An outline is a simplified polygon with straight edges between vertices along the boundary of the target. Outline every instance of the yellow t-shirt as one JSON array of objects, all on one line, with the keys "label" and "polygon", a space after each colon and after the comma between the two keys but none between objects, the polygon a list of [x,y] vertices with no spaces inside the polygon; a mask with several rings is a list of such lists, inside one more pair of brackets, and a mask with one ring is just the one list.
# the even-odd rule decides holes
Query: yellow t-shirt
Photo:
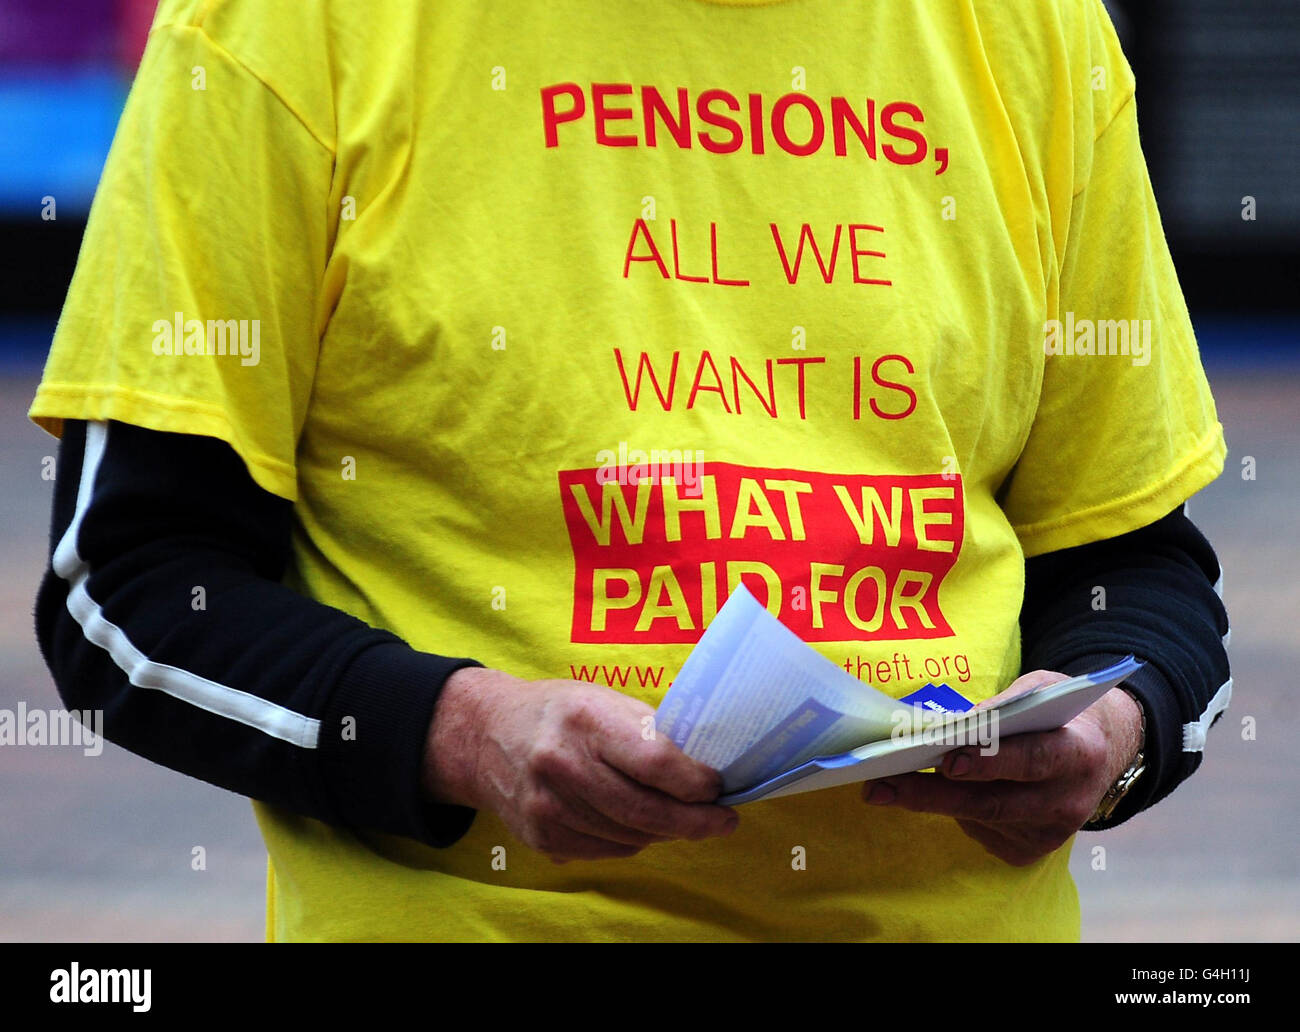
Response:
[{"label": "yellow t-shirt", "polygon": [[[804,0],[755,5],[669,0],[659,4],[163,0],[106,168],[32,417],[55,434],[62,418],[107,419],[228,440],[261,486],[297,504],[291,584],[431,652],[467,656],[527,678],[592,678],[656,705],[710,616],[739,581],[825,656],[895,697],[942,682],[978,702],[1017,676],[1024,557],[1121,534],[1156,520],[1219,475],[1226,450],[1139,150],[1131,74],[1099,0],[881,0],[866,5]],[[345,831],[256,803],[269,854],[268,935],[274,939],[1073,939],[1080,924],[1066,847],[1024,869],[999,862],[946,818],[865,806],[854,786],[750,804],[731,838],[653,846],[630,860],[554,864],[520,844],[487,812],[453,848]]]}]

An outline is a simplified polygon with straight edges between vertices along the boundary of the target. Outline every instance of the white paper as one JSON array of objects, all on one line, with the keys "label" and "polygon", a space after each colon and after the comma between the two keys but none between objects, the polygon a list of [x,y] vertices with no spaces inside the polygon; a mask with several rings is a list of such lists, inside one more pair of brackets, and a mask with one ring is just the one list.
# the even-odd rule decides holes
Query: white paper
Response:
[{"label": "white paper", "polygon": [[736,804],[928,768],[947,752],[963,744],[994,745],[1000,736],[1053,729],[1068,721],[1141,665],[1131,658],[1104,671],[1078,677],[1017,696],[994,707],[935,716],[870,688],[807,646],[773,616],[742,586],[727,601],[695,647],[656,713],[656,727],[689,755],[723,773],[724,803]]}]

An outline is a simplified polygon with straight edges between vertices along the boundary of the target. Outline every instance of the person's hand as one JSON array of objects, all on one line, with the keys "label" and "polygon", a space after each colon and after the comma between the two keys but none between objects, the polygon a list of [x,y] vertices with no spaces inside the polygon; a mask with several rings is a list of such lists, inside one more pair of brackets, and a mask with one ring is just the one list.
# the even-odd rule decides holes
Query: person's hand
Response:
[{"label": "person's hand", "polygon": [[443,686],[426,741],[424,785],[432,800],[494,811],[520,841],[558,861],[632,856],[650,844],[675,839],[697,839],[730,834],[739,822],[735,810],[712,804],[723,789],[719,773],[693,760],[662,735],[653,735],[653,710],[644,703],[610,689],[585,682],[561,680],[526,681],[495,670],[466,668],[455,671]]},{"label": "person's hand", "polygon": [[[1139,749],[1142,714],[1137,702],[1117,687],[1065,725],[1053,731],[1015,735],[1000,739],[997,754],[982,756],[978,746],[965,746],[946,755],[934,774],[914,773],[865,782],[862,794],[867,802],[954,817],[964,832],[1001,860],[1016,866],[1030,865],[1060,847],[1089,820],[1103,796],[1130,764]],[[1038,686],[1068,679],[1064,673],[1038,670],[1022,675],[1009,688],[977,709]]]}]

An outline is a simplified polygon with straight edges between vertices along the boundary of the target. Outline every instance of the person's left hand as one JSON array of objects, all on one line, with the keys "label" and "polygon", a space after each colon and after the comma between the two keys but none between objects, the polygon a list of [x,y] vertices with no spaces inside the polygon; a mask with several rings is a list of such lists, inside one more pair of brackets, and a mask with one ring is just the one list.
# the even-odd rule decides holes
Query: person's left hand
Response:
[{"label": "person's left hand", "polygon": [[[862,793],[867,802],[955,817],[962,830],[995,856],[1016,867],[1031,864],[1059,848],[1091,817],[1101,799],[1133,760],[1139,748],[1142,716],[1140,706],[1118,686],[1061,728],[1048,732],[1013,735],[1001,740],[996,755],[981,755],[978,746],[965,746],[945,755],[935,774],[913,773],[865,782]],[[1039,670],[1022,675],[1009,688],[977,709],[1038,686],[1068,679],[1068,674]]]}]

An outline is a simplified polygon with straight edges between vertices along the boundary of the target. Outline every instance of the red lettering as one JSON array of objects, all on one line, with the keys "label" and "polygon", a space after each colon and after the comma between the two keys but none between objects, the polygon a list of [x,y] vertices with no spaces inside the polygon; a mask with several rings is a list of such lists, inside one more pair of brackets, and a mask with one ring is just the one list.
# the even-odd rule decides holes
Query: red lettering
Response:
[{"label": "red lettering", "polygon": [[[774,139],[783,150],[797,156],[807,156],[819,150],[824,138],[824,123],[820,109],[809,97],[800,93],[787,93],[778,99],[773,108],[772,115],[772,130]],[[796,104],[803,107],[807,111],[811,121],[811,135],[806,144],[795,144],[788,134],[786,126],[786,116],[790,108]]]},{"label": "red lettering", "polygon": [[630,96],[633,91],[631,84],[615,84],[593,83],[591,87],[593,110],[595,118],[595,137],[598,144],[614,147],[623,147],[636,146],[638,142],[636,136],[618,135],[610,135],[606,129],[606,122],[616,120],[631,120],[633,116],[632,108],[609,108],[606,103],[607,99],[612,96]]},{"label": "red lettering", "polygon": [[860,419],[861,405],[861,358],[858,356],[854,356],[853,363],[853,389],[852,393],[853,419],[856,421]]},{"label": "red lettering", "polygon": [[797,368],[798,400],[799,416],[801,420],[806,418],[805,405],[805,383],[804,364],[821,364],[825,362],[825,357],[809,357],[805,358],[783,358],[776,360],[779,365],[795,364]]},{"label": "red lettering", "polygon": [[[581,88],[576,83],[564,83],[542,88],[541,97],[546,145],[549,149],[558,146],[558,126],[564,123],[579,120],[585,112],[585,96]],[[563,112],[556,108],[555,101],[558,96],[569,96],[573,102],[572,106]]]},{"label": "red lettering", "polygon": [[743,141],[743,133],[739,123],[734,119],[712,113],[712,105],[719,100],[731,111],[738,113],[740,108],[737,98],[729,92],[718,89],[710,89],[700,94],[697,100],[697,114],[701,121],[710,126],[728,131],[730,138],[725,142],[718,142],[702,130],[697,134],[701,144],[707,150],[715,154],[731,153],[740,149]]},{"label": "red lettering", "polygon": [[[738,94],[718,87],[695,93],[685,87],[676,87],[672,99],[659,86],[622,83],[590,83],[590,98],[595,144],[606,147],[655,147],[670,141],[681,149],[690,150],[696,142],[712,154],[730,154],[747,147],[755,155],[765,154],[767,130],[783,152],[802,158],[821,152],[829,134],[836,157],[849,156],[851,136],[856,142],[853,151],[876,161],[878,130],[890,139],[881,146],[884,158],[897,165],[915,165],[924,161],[931,150],[922,126],[926,118],[917,104],[898,100],[879,108],[875,99],[865,98],[861,110],[847,97],[836,95],[823,104],[803,92],[788,92],[777,97],[768,110],[763,93]],[[570,81],[540,88],[545,146],[558,148],[560,126],[585,118],[589,105],[584,87]],[[636,123],[638,92],[642,139],[632,131],[618,132],[620,122]],[[933,150],[940,175],[950,163],[946,147]],[[795,108],[803,110],[800,118],[792,115]],[[692,111],[699,125],[693,132]],[[802,118],[807,117],[806,139]]]},{"label": "red lettering", "polygon": [[774,366],[772,360],[768,359],[766,365],[768,391],[766,399],[733,355],[730,359],[733,379],[733,391],[737,415],[741,413],[741,401],[739,387],[739,379],[743,378],[768,413],[773,418],[777,418],[777,410],[774,381]]},{"label": "red lettering", "polygon": [[670,411],[675,387],[675,380],[680,353],[675,350],[672,355],[672,362],[668,380],[668,391],[665,397],[648,356],[644,351],[640,353],[637,366],[635,389],[630,388],[620,349],[615,348],[614,352],[628,405],[630,411],[637,411],[643,371],[648,375],[650,381],[664,411]]},{"label": "red lettering", "polygon": [[677,222],[673,218],[670,223],[674,264],[674,275],[676,279],[693,282],[708,282],[707,277],[686,275],[681,272],[678,243]]},{"label": "red lettering", "polygon": [[850,246],[853,268],[853,282],[860,284],[892,286],[892,281],[888,280],[863,278],[860,274],[859,257],[868,256],[884,259],[887,255],[882,251],[872,251],[859,248],[856,239],[856,234],[858,230],[884,233],[883,227],[863,224],[852,224],[848,227],[850,234]]},{"label": "red lettering", "polygon": [[908,116],[917,123],[924,123],[924,117],[919,107],[908,102],[894,102],[883,107],[881,119],[882,126],[887,134],[897,139],[911,142],[914,146],[910,153],[900,153],[893,145],[886,143],[881,149],[888,160],[901,165],[911,165],[919,163],[925,159],[927,152],[927,143],[924,135],[919,130],[897,124],[895,117],[901,113]]},{"label": "red lettering", "polygon": [[[701,391],[718,393],[725,411],[730,414],[731,409],[728,403],[719,373],[708,350],[704,350],[701,354],[688,402],[687,409],[693,408],[697,394]],[[707,386],[702,384],[703,371],[706,363],[712,373],[715,386]]]},{"label": "red lettering", "polygon": [[903,384],[883,379],[879,373],[880,367],[886,362],[894,361],[901,362],[909,374],[915,373],[913,365],[905,356],[898,354],[887,354],[879,358],[873,363],[871,371],[873,381],[879,386],[897,391],[909,397],[909,403],[905,410],[895,413],[889,413],[882,410],[877,404],[874,396],[869,399],[870,406],[875,415],[883,419],[902,419],[912,414],[917,406],[917,395],[911,388]]},{"label": "red lettering", "polygon": [[[633,261],[642,262],[652,261],[656,263],[663,278],[668,279],[669,273],[656,245],[649,228],[644,219],[637,218],[625,255],[625,261],[623,273],[624,278],[628,278],[630,265]],[[650,249],[650,255],[637,255],[633,253],[639,236],[643,236]]]},{"label": "red lettering", "polygon": [[[720,602],[742,582],[802,640],[816,642],[946,638],[953,634],[941,607],[942,586],[959,558],[964,538],[964,502],[961,476],[840,474],[706,462],[688,467],[700,490],[693,493],[668,477],[656,485],[609,482],[598,468],[559,471],[557,486],[574,559],[571,641],[641,644],[694,642],[716,613]],[[787,603],[795,586],[805,589],[808,605],[795,607]],[[615,666],[604,674],[612,683],[633,685]]]},{"label": "red lettering", "polygon": [[739,280],[723,279],[719,277],[717,236],[717,223],[710,223],[711,239],[711,250],[713,283],[720,285],[749,286],[750,280]]},{"label": "red lettering", "polygon": [[794,266],[790,265],[777,225],[770,222],[770,228],[779,253],[788,283],[793,284],[797,282],[800,268],[805,240],[809,243],[821,272],[824,282],[831,283],[836,262],[842,226],[836,224],[829,266],[823,261],[822,256],[809,225],[805,222],[801,228]]},{"label": "red lettering", "polygon": [[852,129],[869,157],[876,160],[875,100],[867,99],[867,123],[865,127],[859,119],[847,99],[842,97],[833,97],[831,101],[832,128],[835,153],[839,156],[847,156],[847,140],[846,125]]},{"label": "red lettering", "polygon": [[751,148],[754,154],[760,155],[765,153],[765,148],[763,130],[763,100],[761,94],[751,93],[748,96],[750,122]]},{"label": "red lettering", "polygon": [[657,132],[655,116],[662,120],[670,135],[680,149],[691,149],[692,139],[689,122],[689,96],[686,88],[677,88],[678,113],[675,121],[672,116],[659,91],[652,86],[642,87],[642,106],[646,146],[653,147],[657,146]]}]

